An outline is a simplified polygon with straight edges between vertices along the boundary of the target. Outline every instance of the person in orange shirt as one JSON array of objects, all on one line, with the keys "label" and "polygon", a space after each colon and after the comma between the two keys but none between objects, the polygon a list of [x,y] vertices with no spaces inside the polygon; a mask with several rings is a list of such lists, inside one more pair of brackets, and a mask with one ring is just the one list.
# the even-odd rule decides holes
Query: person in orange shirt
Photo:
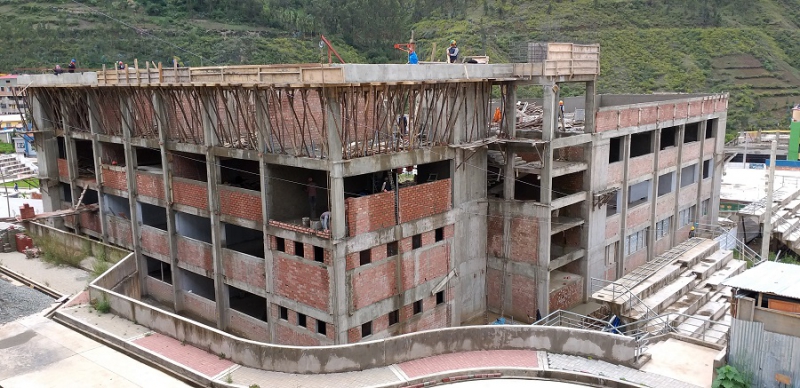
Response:
[{"label": "person in orange shirt", "polygon": [[502,113],[499,107],[496,107],[493,118],[493,122],[495,123],[499,123],[502,119]]}]

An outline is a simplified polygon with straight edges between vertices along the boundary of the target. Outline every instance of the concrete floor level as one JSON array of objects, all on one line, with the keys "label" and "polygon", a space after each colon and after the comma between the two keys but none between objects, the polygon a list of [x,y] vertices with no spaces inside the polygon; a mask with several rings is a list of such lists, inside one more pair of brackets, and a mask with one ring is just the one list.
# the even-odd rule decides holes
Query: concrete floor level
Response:
[{"label": "concrete floor level", "polygon": [[[620,278],[688,237],[690,224],[716,221],[728,95],[597,96],[598,46],[549,43],[548,56],[542,63],[451,66],[344,65],[340,66],[292,65],[220,68],[218,72],[185,68],[95,73],[23,76],[40,147],[39,164],[45,213],[71,207],[78,201],[98,210],[46,221],[49,225],[133,250],[135,261],[128,297],[153,299],[190,318],[251,340],[305,346],[353,343],[472,322],[491,313],[529,324],[552,311],[587,302],[596,283]],[[542,107],[516,107],[518,87],[534,85],[543,91]],[[560,86],[572,83],[587,91],[560,110]],[[488,125],[497,106],[501,120]],[[329,227],[321,229],[323,212]]]}]

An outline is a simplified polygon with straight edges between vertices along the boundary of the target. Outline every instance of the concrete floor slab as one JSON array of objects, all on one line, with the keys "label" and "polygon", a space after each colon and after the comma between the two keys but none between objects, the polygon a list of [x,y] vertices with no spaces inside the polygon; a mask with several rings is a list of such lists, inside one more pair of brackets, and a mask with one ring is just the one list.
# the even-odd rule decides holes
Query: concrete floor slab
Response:
[{"label": "concrete floor slab", "polygon": [[368,387],[385,384],[392,382],[399,382],[400,380],[388,367],[368,369],[363,371],[314,375],[307,375],[272,372],[252,368],[242,367],[232,372],[230,376],[234,384],[246,386],[257,384],[262,387],[267,387],[266,383],[276,387],[345,387],[349,388]]},{"label": "concrete floor slab", "polygon": [[669,377],[702,387],[710,387],[712,382],[713,364],[714,357],[718,354],[718,350],[671,338],[650,346],[647,351],[652,357],[640,370]]},{"label": "concrete floor slab", "polygon": [[10,322],[6,324],[0,325],[0,340],[3,340],[7,338],[15,336],[23,332],[28,330],[28,328],[17,321],[13,321],[15,322]]},{"label": "concrete floor slab", "polygon": [[28,326],[28,328],[45,337],[76,353],[82,353],[89,350],[95,349],[102,346],[102,345],[81,334],[61,325],[57,324],[50,320],[43,317],[39,317],[44,322],[37,322],[30,324],[23,321],[22,324]]}]

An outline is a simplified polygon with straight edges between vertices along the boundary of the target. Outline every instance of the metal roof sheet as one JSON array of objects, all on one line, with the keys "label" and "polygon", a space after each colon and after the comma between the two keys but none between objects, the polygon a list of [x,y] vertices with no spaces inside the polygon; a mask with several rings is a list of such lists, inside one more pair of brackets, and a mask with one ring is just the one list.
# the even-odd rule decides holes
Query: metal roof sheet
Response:
[{"label": "metal roof sheet", "polygon": [[800,299],[800,265],[771,262],[767,261],[738,275],[723,281],[723,285],[757,292],[774,294],[787,297]]}]

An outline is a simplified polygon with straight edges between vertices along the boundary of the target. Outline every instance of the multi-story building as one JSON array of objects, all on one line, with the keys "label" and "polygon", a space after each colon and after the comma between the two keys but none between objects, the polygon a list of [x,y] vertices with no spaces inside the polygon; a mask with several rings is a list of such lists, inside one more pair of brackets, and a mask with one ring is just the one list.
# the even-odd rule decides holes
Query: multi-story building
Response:
[{"label": "multi-story building", "polygon": [[[480,65],[297,65],[202,68],[145,69],[26,77],[39,154],[45,211],[65,208],[81,197],[83,204],[98,204],[99,210],[51,224],[131,249],[137,262],[134,295],[250,339],[286,344],[311,345],[355,342],[426,329],[460,325],[491,312],[530,322],[539,314],[586,301],[591,278],[616,279],[687,237],[690,223],[716,219],[727,95],[597,96],[594,89],[599,67],[597,46],[549,44],[546,58],[537,63]],[[517,126],[516,89],[523,85],[541,85],[545,97],[539,126]],[[584,124],[559,125],[559,84],[584,83],[586,92],[579,105],[586,111]],[[498,105],[502,114],[497,132],[489,131],[490,113]],[[317,219],[330,210],[330,230],[320,230]],[[488,159],[501,154],[500,169]],[[500,184],[500,198],[488,193]]]},{"label": "multi-story building", "polygon": [[5,75],[0,77],[0,115],[6,115],[19,114],[27,109],[24,98],[17,86],[17,75]]}]

